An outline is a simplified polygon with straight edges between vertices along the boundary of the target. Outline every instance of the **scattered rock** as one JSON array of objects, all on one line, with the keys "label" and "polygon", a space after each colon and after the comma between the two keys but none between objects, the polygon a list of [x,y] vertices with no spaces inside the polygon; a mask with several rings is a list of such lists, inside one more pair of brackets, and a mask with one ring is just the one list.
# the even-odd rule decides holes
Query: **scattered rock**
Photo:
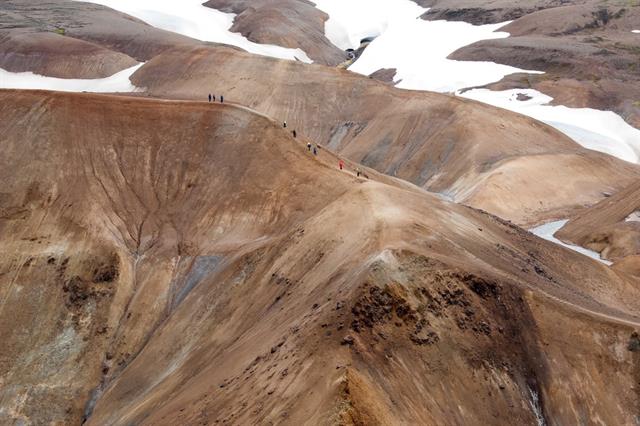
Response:
[{"label": "scattered rock", "polygon": [[628,350],[632,352],[639,352],[640,350],[640,334],[637,332],[633,332],[629,340],[627,347]]},{"label": "scattered rock", "polygon": [[355,340],[352,336],[348,335],[344,337],[341,342],[341,345],[347,345],[352,346],[355,342]]}]

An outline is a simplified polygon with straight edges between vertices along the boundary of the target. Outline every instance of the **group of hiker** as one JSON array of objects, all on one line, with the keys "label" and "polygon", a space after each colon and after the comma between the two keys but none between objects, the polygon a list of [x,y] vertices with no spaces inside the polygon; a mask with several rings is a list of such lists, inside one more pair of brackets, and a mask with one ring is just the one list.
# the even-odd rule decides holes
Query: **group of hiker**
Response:
[{"label": "group of hiker", "polygon": [[[319,144],[312,144],[311,142],[307,142],[307,147],[308,151],[313,153],[314,156],[317,156],[320,148]],[[362,176],[368,179],[368,176],[361,171],[357,166],[355,170],[357,178],[358,177]],[[338,164],[339,170],[343,170],[345,165],[344,160],[340,159]],[[295,139],[297,136],[296,130],[292,130],[292,134]],[[287,124],[286,119],[283,123],[283,128],[287,128]]]},{"label": "group of hiker", "polygon": [[[295,129],[293,130],[292,131],[292,136],[295,138],[297,138],[297,133]],[[287,128],[287,123],[285,120],[283,123],[283,128]]]},{"label": "group of hiker", "polygon": [[[216,101],[216,97],[215,94],[209,94],[208,97],[208,101],[211,103]],[[220,95],[220,103],[224,103],[224,96],[222,95]]]},{"label": "group of hiker", "polygon": [[[359,177],[362,175],[364,175],[364,177],[368,178],[368,176],[363,174],[360,169],[361,168],[356,167],[355,171],[358,178]],[[341,159],[340,158],[338,165],[340,170],[343,170],[345,165],[344,161]]]},{"label": "group of hiker", "polygon": [[317,156],[319,147],[317,144],[312,146],[312,145],[309,141],[307,144],[308,151],[313,152],[313,154]]},{"label": "group of hiker", "polygon": [[[319,144],[313,144],[308,141],[307,146],[308,151],[313,153],[314,156],[317,156],[320,148]],[[208,99],[209,103],[216,102],[216,98],[215,94],[208,94]],[[364,176],[365,178],[369,178],[366,174],[362,173],[360,169],[356,168],[355,170],[357,177]],[[344,161],[340,158],[338,166],[340,170],[343,170],[345,165]],[[292,129],[292,136],[297,139],[297,133],[295,129]],[[220,94],[219,100],[220,98],[220,103],[224,103],[224,96]],[[287,124],[286,119],[283,123],[283,128],[287,128]]]}]

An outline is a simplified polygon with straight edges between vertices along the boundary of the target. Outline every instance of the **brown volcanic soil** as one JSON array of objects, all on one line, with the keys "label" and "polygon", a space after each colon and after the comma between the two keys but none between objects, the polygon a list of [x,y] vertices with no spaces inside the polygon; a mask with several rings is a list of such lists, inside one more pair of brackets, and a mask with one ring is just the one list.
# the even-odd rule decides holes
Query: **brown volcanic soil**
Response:
[{"label": "brown volcanic soil", "polygon": [[138,87],[147,87],[149,95],[175,99],[204,99],[209,91],[224,95],[226,100],[245,105],[288,123],[291,128],[355,161],[436,192],[442,192],[455,198],[522,224],[528,224],[558,217],[565,217],[576,208],[591,204],[603,198],[603,192],[617,192],[638,176],[638,167],[599,153],[583,149],[561,133],[530,118],[482,104],[440,94],[400,90],[348,71],[254,56],[222,47],[200,47],[188,50],[174,50],[155,58],[133,75],[132,80]]},{"label": "brown volcanic soil", "polygon": [[[43,75],[67,78],[101,78],[132,66],[138,61],[146,61],[167,49],[177,46],[190,46],[202,44],[196,40],[152,27],[141,21],[103,6],[66,0],[49,0],[45,2],[36,2],[28,0],[5,0],[0,7],[0,67],[12,71],[31,71]],[[64,35],[57,34],[64,30]]]},{"label": "brown volcanic soil", "polygon": [[640,5],[622,1],[604,3],[595,1],[584,1],[577,4],[543,10],[522,17],[501,29],[513,35],[507,39],[481,41],[461,49],[451,55],[451,59],[466,60],[488,60],[522,68],[545,71],[544,75],[517,75],[508,77],[500,83],[488,86],[494,89],[517,88],[534,88],[552,96],[555,103],[575,107],[589,107],[617,112],[631,124],[640,128],[640,38],[630,30],[637,29],[640,18]]},{"label": "brown volcanic soil", "polygon": [[631,280],[590,259],[537,238],[499,219],[390,180],[363,180],[337,170],[335,157],[323,149],[316,158],[278,124],[245,108],[228,105],[30,91],[0,91],[0,178],[4,183],[0,199],[0,333],[4,349],[0,354],[0,422],[78,424],[85,415],[90,424],[253,424],[264,422],[291,424],[536,424],[537,420],[570,425],[595,416],[607,424],[630,424],[638,413],[640,291]]},{"label": "brown volcanic soil", "polygon": [[7,31],[0,31],[0,67],[6,70],[14,72],[32,71],[44,75],[62,78],[73,78],[79,76],[86,78],[104,78],[124,69],[136,65],[137,61],[127,55],[109,50],[95,44],[53,33],[42,33]]},{"label": "brown volcanic soil", "polygon": [[428,7],[431,9],[423,15],[423,19],[434,20],[463,21],[478,25],[504,22],[514,20],[537,11],[564,6],[568,4],[579,4],[586,3],[590,0],[484,0],[480,3],[476,0],[412,0],[424,7]]},{"label": "brown volcanic soil", "polygon": [[328,15],[306,0],[208,0],[205,5],[225,12],[237,14],[231,31],[240,33],[255,43],[272,44],[292,48],[301,48],[315,62],[332,66],[338,65],[347,59],[346,53],[336,47],[326,38],[324,28]]},{"label": "brown volcanic soil", "polygon": [[633,220],[625,221],[631,216],[636,217],[635,212],[640,213],[640,181],[636,181],[627,188],[602,201],[594,206],[581,212],[565,225],[556,235],[560,238],[584,246],[600,253],[603,258],[615,261],[622,261],[625,257],[640,255],[640,216]]}]

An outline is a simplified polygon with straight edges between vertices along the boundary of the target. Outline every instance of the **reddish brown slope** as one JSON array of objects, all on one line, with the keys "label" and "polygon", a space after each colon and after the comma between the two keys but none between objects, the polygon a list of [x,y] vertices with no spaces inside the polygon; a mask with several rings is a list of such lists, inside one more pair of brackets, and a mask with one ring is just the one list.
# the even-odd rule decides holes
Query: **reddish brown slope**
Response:
[{"label": "reddish brown slope", "polygon": [[258,57],[222,47],[203,47],[189,50],[177,50],[158,56],[135,74],[132,79],[137,86],[146,87],[150,95],[167,98],[204,99],[209,91],[223,95],[227,100],[249,106],[279,120],[286,120],[290,127],[356,161],[437,192],[442,192],[455,198],[522,224],[568,215],[575,208],[594,203],[603,197],[603,192],[612,192],[622,188],[638,175],[637,167],[613,158],[581,148],[559,132],[532,119],[485,105],[439,94],[399,90],[347,71]]},{"label": "reddish brown slope", "polygon": [[0,336],[6,349],[0,353],[0,422],[77,423],[86,415],[90,424],[190,424],[224,422],[247,424],[268,421],[283,423],[536,424],[536,413],[551,422],[572,423],[593,415],[610,424],[630,423],[637,412],[638,336],[632,334],[639,321],[638,288],[603,265],[535,237],[496,218],[407,187],[363,180],[337,170],[334,158],[324,150],[315,158],[278,125],[246,109],[202,102],[151,101],[104,96],[0,91],[1,178],[5,185],[0,196]]}]

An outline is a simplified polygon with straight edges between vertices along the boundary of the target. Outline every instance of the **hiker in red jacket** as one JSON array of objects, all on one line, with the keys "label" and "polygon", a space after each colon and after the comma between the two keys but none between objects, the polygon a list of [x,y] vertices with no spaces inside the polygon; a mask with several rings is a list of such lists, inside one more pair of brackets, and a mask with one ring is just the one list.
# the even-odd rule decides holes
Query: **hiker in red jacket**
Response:
[{"label": "hiker in red jacket", "polygon": [[339,163],[339,169],[342,170],[343,170],[344,164],[343,160],[340,160]]}]

